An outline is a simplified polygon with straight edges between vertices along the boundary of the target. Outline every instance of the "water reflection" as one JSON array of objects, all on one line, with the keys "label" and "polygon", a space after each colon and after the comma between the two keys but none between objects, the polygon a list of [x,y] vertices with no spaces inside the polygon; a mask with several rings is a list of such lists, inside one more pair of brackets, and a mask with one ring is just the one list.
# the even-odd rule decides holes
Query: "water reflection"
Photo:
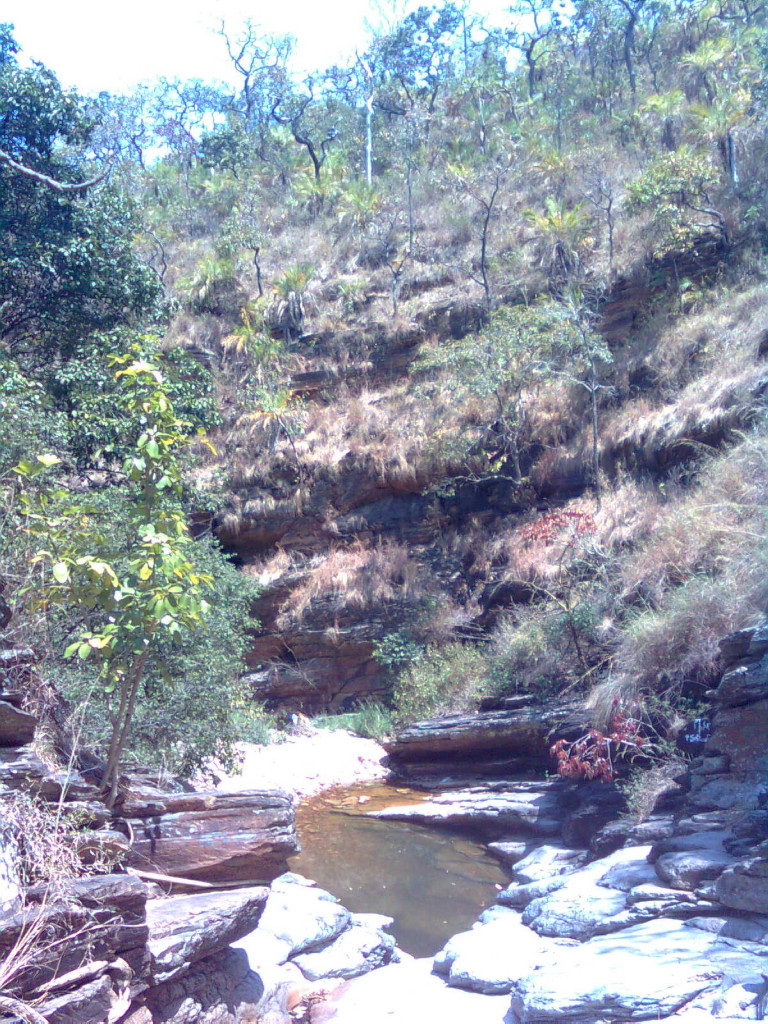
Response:
[{"label": "water reflection", "polygon": [[423,799],[424,795],[378,786],[333,792],[302,805],[296,818],[303,851],[290,862],[291,869],[312,878],[354,912],[380,912],[396,919],[391,930],[402,948],[417,956],[433,955],[451,935],[470,926],[508,880],[498,862],[486,854],[484,846],[464,837],[411,824],[379,820],[364,816],[367,810]]}]

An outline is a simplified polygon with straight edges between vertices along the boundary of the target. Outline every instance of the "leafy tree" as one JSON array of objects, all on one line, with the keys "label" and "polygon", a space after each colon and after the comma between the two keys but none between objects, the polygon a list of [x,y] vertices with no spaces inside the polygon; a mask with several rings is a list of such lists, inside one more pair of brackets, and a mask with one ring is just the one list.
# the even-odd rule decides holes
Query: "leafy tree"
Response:
[{"label": "leafy tree", "polygon": [[0,339],[14,350],[25,349],[34,364],[55,351],[64,354],[89,331],[112,329],[120,323],[138,323],[155,308],[161,291],[155,275],[134,256],[130,243],[132,220],[131,205],[113,191],[85,160],[84,153],[94,127],[84,104],[75,94],[62,90],[53,73],[38,64],[22,68],[8,25],[0,28],[0,307],[3,311]]},{"label": "leafy tree", "polygon": [[[168,398],[164,380],[156,366],[132,355],[113,360],[124,386],[123,399],[127,411],[140,421],[143,429],[133,454],[125,460],[123,470],[130,484],[131,500],[123,512],[130,537],[127,558],[121,558],[121,547],[111,524],[104,527],[86,499],[63,490],[36,489],[24,496],[28,528],[43,544],[34,557],[48,569],[43,587],[45,603],[78,611],[87,623],[65,652],[65,657],[99,660],[104,691],[112,697],[110,738],[102,784],[111,804],[118,794],[120,759],[127,743],[142,682],[160,643],[185,639],[201,622],[209,608],[205,593],[212,583],[211,574],[198,572],[192,559],[191,541],[180,506],[181,474],[177,451],[185,441],[184,425],[177,417]],[[30,481],[59,460],[51,455],[21,462],[15,469],[23,480]]]},{"label": "leafy tree", "polygon": [[630,212],[651,211],[660,237],[659,251],[663,252],[692,245],[698,235],[715,227],[726,244],[730,241],[725,216],[714,206],[713,193],[719,182],[719,175],[709,156],[697,153],[688,146],[681,146],[676,152],[666,154],[651,163],[642,175],[629,184],[627,208]]}]

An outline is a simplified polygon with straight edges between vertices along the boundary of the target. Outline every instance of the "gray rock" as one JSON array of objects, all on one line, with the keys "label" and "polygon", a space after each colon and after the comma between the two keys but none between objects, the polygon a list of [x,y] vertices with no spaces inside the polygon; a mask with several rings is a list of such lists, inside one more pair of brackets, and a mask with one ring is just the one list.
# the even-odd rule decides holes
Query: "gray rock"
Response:
[{"label": "gray rock", "polygon": [[605,856],[626,845],[644,845],[672,835],[675,830],[675,821],[670,815],[653,815],[640,823],[626,816],[609,823],[595,833],[589,843],[590,852],[597,857]]},{"label": "gray rock", "polygon": [[545,764],[548,760],[548,739],[553,730],[575,724],[584,727],[586,719],[583,702],[558,700],[532,702],[510,710],[481,712],[468,715],[456,714],[414,723],[399,731],[385,746],[392,759],[397,762],[409,762],[450,758],[461,759],[470,756],[475,760],[490,752],[503,752],[505,756],[522,756],[539,760]]},{"label": "gray rock", "polygon": [[524,883],[536,882],[569,873],[583,865],[588,855],[586,851],[570,849],[562,845],[549,845],[543,844],[533,850],[515,864],[514,869],[514,876]]},{"label": "gray rock", "polygon": [[580,946],[559,950],[556,961],[523,977],[514,986],[512,1000],[513,1019],[520,1024],[545,1024],[550,1021],[627,1021],[654,1020],[668,1016],[693,1000],[704,991],[717,989],[722,975],[727,972],[747,984],[760,981],[765,962],[749,950],[732,946],[715,935],[687,928],[679,921],[655,920],[624,930],[618,934],[594,938]]},{"label": "gray rock", "polygon": [[628,927],[650,916],[649,907],[628,901],[626,894],[632,887],[656,880],[656,875],[646,860],[650,846],[620,850],[565,877],[564,883],[557,889],[530,902],[523,912],[523,922],[540,935],[584,940],[594,936]]},{"label": "gray rock", "polygon": [[219,952],[194,964],[189,971],[151,989],[147,996],[147,1004],[153,1015],[153,1020],[173,1024],[239,1024],[243,1021],[260,1021],[268,992],[261,977],[249,968],[247,957],[243,951],[229,948]]},{"label": "gray rock", "polygon": [[724,674],[713,695],[713,699],[725,706],[736,706],[755,702],[768,697],[768,657],[746,665],[738,665]]},{"label": "gray rock", "polygon": [[761,914],[768,914],[768,861],[764,858],[752,858],[728,868],[719,876],[714,885],[714,893],[717,900],[725,906]]},{"label": "gray rock", "polygon": [[545,964],[555,953],[552,943],[540,938],[523,925],[519,915],[511,911],[507,911],[454,936],[434,958],[433,971],[446,977],[449,985],[487,994],[510,993],[515,980]]},{"label": "gray rock", "polygon": [[248,881],[255,884],[269,880],[285,870],[286,858],[298,850],[293,800],[287,793],[277,790],[249,790],[236,793],[204,792],[163,792],[152,788],[136,786],[130,789],[120,811],[132,827],[135,838],[131,863],[138,868],[152,865],[159,871],[184,877],[212,881]]},{"label": "gray rock", "polygon": [[693,917],[685,922],[687,927],[696,928],[726,938],[734,939],[738,941],[768,945],[768,917],[762,917],[755,915],[751,917]]},{"label": "gray rock", "polygon": [[415,821],[424,824],[468,828],[491,835],[515,829],[542,836],[553,836],[559,833],[561,819],[559,804],[559,784],[555,781],[523,782],[515,784],[493,784],[439,793],[429,800],[416,804],[397,806],[370,813],[376,817],[389,820]]},{"label": "gray rock", "polygon": [[259,931],[267,932],[286,943],[288,951],[286,959],[328,945],[350,925],[351,915],[331,894],[315,887],[314,883],[297,875],[288,873],[275,879],[259,924]]},{"label": "gray rock", "polygon": [[349,927],[333,941],[319,950],[298,955],[292,959],[308,979],[314,981],[324,978],[336,978],[349,979],[386,965],[391,961],[395,945],[395,939],[378,928],[372,927],[359,919],[353,918]]},{"label": "gray rock", "polygon": [[734,863],[735,859],[724,851],[710,850],[698,850],[689,852],[665,853],[657,859],[655,866],[659,878],[673,888],[693,890],[703,882],[717,878],[726,868]]},{"label": "gray rock", "polygon": [[0,748],[0,793],[12,791],[21,788],[33,787],[38,789],[48,772],[47,767],[29,745],[19,748]]},{"label": "gray rock", "polygon": [[535,844],[530,842],[510,841],[503,841],[492,842],[488,844],[488,850],[504,864],[510,866],[515,864],[522,859],[533,849],[535,849]]},{"label": "gray rock", "polygon": [[520,910],[528,906],[531,902],[559,889],[565,884],[565,876],[559,876],[543,881],[525,884],[514,883],[498,893],[495,900],[503,906]]},{"label": "gray rock", "polygon": [[[50,1024],[100,1024],[108,1019],[117,1019],[110,1016],[115,1008],[121,1006],[120,995],[114,990],[110,976],[105,975],[72,990],[48,999],[36,1007]],[[128,1009],[129,1002],[122,1006],[123,1012]]]},{"label": "gray rock", "polygon": [[169,980],[188,968],[190,964],[226,946],[252,931],[256,926],[263,910],[269,891],[265,886],[225,892],[206,893],[149,900],[146,906],[152,977],[156,983]]}]

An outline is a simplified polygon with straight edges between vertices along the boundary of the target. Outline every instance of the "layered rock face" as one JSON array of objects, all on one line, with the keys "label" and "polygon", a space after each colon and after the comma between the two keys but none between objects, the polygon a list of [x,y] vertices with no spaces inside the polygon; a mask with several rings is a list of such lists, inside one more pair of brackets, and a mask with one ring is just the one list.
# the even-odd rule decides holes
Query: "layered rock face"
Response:
[{"label": "layered rock face", "polygon": [[396,775],[410,781],[447,774],[454,776],[464,771],[475,777],[482,773],[507,775],[521,769],[543,769],[549,765],[548,748],[554,737],[575,736],[584,731],[587,716],[582,703],[578,701],[539,700],[526,696],[505,700],[503,709],[464,715],[451,715],[415,723],[401,730],[384,744],[390,757],[390,767]]},{"label": "layered rock face", "polygon": [[299,849],[295,831],[293,799],[281,790],[252,790],[238,793],[198,792],[164,792],[153,785],[131,787],[120,807],[120,815],[129,825],[133,838],[129,863],[136,867],[208,882],[268,881],[285,870],[287,858]]}]

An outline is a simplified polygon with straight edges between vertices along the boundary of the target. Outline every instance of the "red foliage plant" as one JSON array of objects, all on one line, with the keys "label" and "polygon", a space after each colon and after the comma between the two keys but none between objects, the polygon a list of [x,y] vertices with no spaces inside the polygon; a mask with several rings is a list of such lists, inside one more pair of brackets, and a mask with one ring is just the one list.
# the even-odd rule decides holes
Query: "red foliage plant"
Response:
[{"label": "red foliage plant", "polygon": [[547,512],[521,530],[522,539],[527,543],[540,542],[547,544],[552,543],[561,533],[567,529],[571,531],[571,540],[595,532],[596,526],[594,518],[590,513],[574,510],[567,510],[563,509]]},{"label": "red foliage plant", "polygon": [[612,781],[616,776],[615,757],[636,751],[643,746],[644,739],[640,733],[641,724],[618,699],[614,697],[612,714],[605,732],[595,728],[589,729],[585,735],[570,743],[563,739],[558,740],[550,749],[550,753],[557,760],[558,774],[565,777],[604,781]]}]

